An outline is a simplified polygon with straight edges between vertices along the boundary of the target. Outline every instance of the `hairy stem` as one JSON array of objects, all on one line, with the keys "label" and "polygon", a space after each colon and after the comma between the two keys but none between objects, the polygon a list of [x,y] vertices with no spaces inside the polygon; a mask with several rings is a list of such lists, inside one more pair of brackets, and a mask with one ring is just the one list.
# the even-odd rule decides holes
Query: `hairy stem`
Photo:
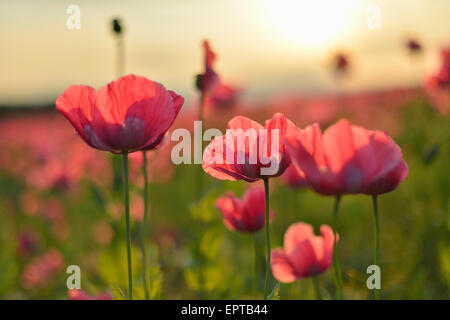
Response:
[{"label": "hairy stem", "polygon": [[265,273],[264,296],[264,300],[267,300],[268,296],[269,285],[270,275],[270,270],[271,248],[270,242],[269,221],[270,223],[269,214],[269,182],[268,178],[264,178],[265,198],[265,228],[266,232],[267,250],[266,269]]},{"label": "hairy stem", "polygon": [[129,198],[129,194],[128,159],[128,154],[124,152],[123,157],[123,161],[124,183],[124,202],[125,208],[126,230],[126,242],[127,252],[128,274],[128,299],[133,301],[133,291],[132,293],[133,287],[132,267],[131,252],[131,248],[130,225],[130,221]]}]

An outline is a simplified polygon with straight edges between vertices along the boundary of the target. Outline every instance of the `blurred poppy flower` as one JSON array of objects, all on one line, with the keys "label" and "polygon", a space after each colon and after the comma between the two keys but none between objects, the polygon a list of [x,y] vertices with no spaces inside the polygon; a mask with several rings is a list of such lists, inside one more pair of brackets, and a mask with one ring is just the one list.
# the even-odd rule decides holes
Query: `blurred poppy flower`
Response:
[{"label": "blurred poppy flower", "polygon": [[113,238],[114,234],[114,231],[110,225],[110,224],[104,221],[100,221],[102,222],[99,222],[93,227],[92,232],[92,236],[95,241],[100,244],[104,244],[105,245],[110,243]]},{"label": "blurred poppy flower", "polygon": [[57,109],[68,119],[85,142],[92,147],[114,153],[128,153],[140,150],[150,150],[158,146],[165,134],[176,118],[185,100],[173,91],[166,90],[163,85],[140,76],[130,74],[120,78],[97,90],[85,85],[72,85],[56,101]]},{"label": "blurred poppy flower", "polygon": [[417,53],[421,52],[422,48],[422,46],[418,40],[414,39],[408,39],[406,42],[406,48],[412,53]]},{"label": "blurred poppy flower", "polygon": [[37,236],[34,232],[27,230],[23,230],[19,232],[17,240],[17,255],[23,259],[27,258],[36,251],[37,248],[39,244],[39,241]]},{"label": "blurred poppy flower", "polygon": [[210,114],[216,111],[219,111],[224,109],[229,108],[234,106],[238,99],[239,94],[241,93],[241,89],[236,87],[232,85],[228,85],[221,82],[219,82],[216,86],[214,90],[205,99],[205,103],[204,107],[206,113]]},{"label": "blurred poppy flower", "polygon": [[50,281],[53,275],[61,271],[63,267],[63,258],[59,251],[55,249],[50,249],[44,253],[44,254],[33,259],[29,264],[25,266],[23,273],[23,279],[25,288],[34,288],[32,287],[43,285]]},{"label": "blurred poppy flower", "polygon": [[39,215],[42,211],[44,206],[42,201],[38,195],[34,192],[28,190],[21,194],[20,198],[20,202],[25,214],[31,216],[35,216]]},{"label": "blurred poppy flower", "polygon": [[307,186],[307,182],[302,171],[297,169],[294,165],[291,164],[286,170],[280,178],[284,184],[291,188],[301,188]]},{"label": "blurred poppy flower", "polygon": [[[242,199],[236,198],[230,191],[224,196],[218,198],[215,204],[216,208],[222,213],[224,225],[230,230],[251,233],[256,232],[263,228],[265,224],[265,203],[264,201],[265,197],[264,188],[257,186],[246,191]],[[273,211],[270,209],[270,222],[273,216]]]},{"label": "blurred poppy flower", "polygon": [[80,180],[87,177],[97,184],[104,185],[109,183],[111,173],[110,164],[105,156],[99,156],[97,152],[89,148],[78,138],[74,136],[72,127],[58,115],[44,113],[42,114],[24,115],[9,117],[0,121],[0,134],[4,139],[0,139],[0,148],[4,151],[0,158],[0,166],[26,182],[28,186],[39,191],[53,189],[65,192],[73,192],[78,190]]},{"label": "blurred poppy flower", "polygon": [[216,59],[216,54],[212,50],[208,41],[209,40],[204,40],[202,45],[204,50],[204,73],[197,75],[196,85],[197,89],[201,91],[204,95],[210,93],[215,87],[219,81],[219,77],[214,70],[213,65]]},{"label": "blurred poppy flower", "polygon": [[248,118],[240,116],[236,117],[229,121],[226,135],[217,137],[211,142],[205,150],[202,166],[205,172],[218,179],[223,180],[244,180],[249,182],[253,182],[262,179],[281,175],[290,164],[290,160],[284,144],[284,139],[287,128],[293,124],[281,114],[276,113],[271,120],[267,120],[264,127],[258,123]]},{"label": "blurred poppy flower", "polygon": [[437,73],[429,78],[429,83],[431,86],[446,87],[450,86],[450,47],[449,49],[445,49],[441,50],[441,60],[442,62],[440,67]]},{"label": "blurred poppy flower", "polygon": [[197,80],[196,85],[198,90],[202,91],[202,106],[203,108],[202,113],[210,113],[232,106],[236,102],[237,98],[241,91],[242,90],[232,85],[224,84],[214,69],[213,65],[216,60],[216,55],[212,50],[208,41],[204,40],[203,44],[204,52],[204,73],[197,75]]},{"label": "blurred poppy flower", "polygon": [[349,68],[349,59],[348,55],[342,52],[339,52],[335,54],[333,58],[333,65],[334,69],[337,74],[344,74],[348,72]]},{"label": "blurred poppy flower", "polygon": [[450,108],[450,48],[441,50],[441,58],[442,62],[440,67],[436,74],[429,77],[426,82],[426,91],[428,96],[432,103],[442,114],[446,114]]},{"label": "blurred poppy flower", "polygon": [[68,291],[68,295],[71,301],[72,300],[112,300],[112,296],[108,293],[100,293],[92,298],[86,291],[79,289],[72,289]]},{"label": "blurred poppy flower", "polygon": [[298,279],[317,275],[327,270],[331,266],[333,254],[334,236],[332,229],[327,225],[320,226],[321,236],[316,236],[311,225],[300,222],[290,226],[284,236],[284,248],[277,248],[272,251],[271,260],[271,267],[274,277],[281,282],[292,282]]},{"label": "blurred poppy flower", "polygon": [[347,120],[343,119],[328,128],[323,135],[320,128],[316,123],[302,130],[296,127],[290,127],[286,135],[286,143],[292,161],[304,174],[308,183],[316,192],[327,195],[355,194],[362,193],[374,195],[388,192],[393,190],[408,176],[408,167],[403,159],[400,147],[384,132],[370,131],[358,126],[351,126]]}]

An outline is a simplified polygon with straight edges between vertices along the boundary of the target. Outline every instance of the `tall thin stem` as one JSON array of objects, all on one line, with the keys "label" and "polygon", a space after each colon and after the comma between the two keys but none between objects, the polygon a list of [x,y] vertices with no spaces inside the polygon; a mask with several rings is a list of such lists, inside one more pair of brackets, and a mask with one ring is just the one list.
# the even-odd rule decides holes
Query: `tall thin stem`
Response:
[{"label": "tall thin stem", "polygon": [[[200,249],[199,254],[200,258],[199,265],[199,298],[204,300],[205,282],[205,266],[204,259],[203,255]],[[201,132],[199,144],[200,146],[200,151],[203,157],[203,136],[202,138],[204,128],[203,123],[203,114],[205,99],[205,92],[201,91],[199,108],[198,113],[198,118],[200,122],[201,126]],[[197,180],[198,184],[197,186],[199,194],[199,201],[201,201],[203,196],[204,183],[203,178],[203,171],[202,166],[199,166],[199,172]],[[203,224],[199,227],[203,228]],[[201,233],[203,235],[203,229]]]},{"label": "tall thin stem", "polygon": [[270,267],[271,251],[270,238],[269,225],[270,221],[269,216],[269,182],[268,178],[266,178],[262,180],[264,180],[265,196],[265,228],[266,232],[267,248],[266,270],[265,273],[264,296],[264,300],[267,300],[268,296],[269,283],[270,273]]},{"label": "tall thin stem", "polygon": [[[378,207],[377,195],[373,195],[372,199],[373,201],[374,212],[375,218],[375,235],[376,233],[375,242],[375,249],[374,264],[379,267],[380,255],[380,251],[379,253],[380,248],[380,244],[379,233],[380,233],[379,228]],[[375,300],[380,300],[380,289],[375,288],[374,294],[375,296]]]},{"label": "tall thin stem", "polygon": [[124,203],[125,207],[126,229],[126,240],[127,252],[128,274],[128,299],[133,301],[133,295],[132,272],[131,249],[130,225],[130,221],[129,198],[129,194],[128,161],[128,154],[124,152],[123,157],[123,161],[124,183]]},{"label": "tall thin stem", "polygon": [[337,225],[337,218],[340,200],[341,196],[340,195],[336,196],[335,201],[333,212],[333,220],[334,242],[334,251],[333,260],[335,272],[336,281],[337,289],[337,298],[341,301],[343,296],[342,293],[342,277],[340,264],[339,259],[339,255],[337,241],[338,234]]},{"label": "tall thin stem", "polygon": [[142,151],[143,158],[143,162],[142,169],[144,181],[144,188],[143,192],[144,208],[143,219],[140,225],[141,246],[143,263],[143,273],[144,285],[145,299],[148,300],[150,296],[149,295],[148,281],[147,266],[147,255],[146,232],[147,225],[148,203],[148,189],[147,166],[147,156],[146,151]]}]

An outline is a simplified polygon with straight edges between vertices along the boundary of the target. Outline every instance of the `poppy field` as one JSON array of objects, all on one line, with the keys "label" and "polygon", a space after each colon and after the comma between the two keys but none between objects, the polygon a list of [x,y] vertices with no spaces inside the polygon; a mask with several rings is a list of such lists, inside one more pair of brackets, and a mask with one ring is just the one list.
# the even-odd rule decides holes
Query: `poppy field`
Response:
[{"label": "poppy field", "polygon": [[[282,91],[261,97],[245,95],[252,83],[227,81],[227,71],[219,62],[227,59],[213,37],[200,38],[193,44],[200,57],[196,74],[187,75],[189,94],[146,73],[127,69],[127,30],[134,22],[112,17],[107,23],[115,60],[110,69],[116,75],[97,86],[87,77],[85,82],[74,81],[53,97],[50,105],[29,107],[7,106],[0,109],[0,299],[142,300],[179,299],[327,300],[449,299],[450,283],[450,240],[449,177],[450,43],[443,42],[435,51],[436,68],[423,74],[416,85],[392,86],[370,90],[339,90],[353,75],[361,71],[364,55],[336,47],[324,66],[326,75],[338,90],[326,92]],[[428,47],[419,37],[406,37],[395,43],[400,56],[414,64]]]}]

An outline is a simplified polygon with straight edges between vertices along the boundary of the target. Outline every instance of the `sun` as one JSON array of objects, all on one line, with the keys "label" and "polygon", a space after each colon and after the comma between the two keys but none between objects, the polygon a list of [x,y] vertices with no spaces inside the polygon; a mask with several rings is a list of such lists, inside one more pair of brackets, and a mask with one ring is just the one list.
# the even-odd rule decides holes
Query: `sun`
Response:
[{"label": "sun", "polygon": [[349,22],[355,12],[358,0],[265,0],[265,8],[268,19],[271,26],[279,31],[281,35],[300,45],[313,48],[322,47],[338,39],[349,26]]}]

